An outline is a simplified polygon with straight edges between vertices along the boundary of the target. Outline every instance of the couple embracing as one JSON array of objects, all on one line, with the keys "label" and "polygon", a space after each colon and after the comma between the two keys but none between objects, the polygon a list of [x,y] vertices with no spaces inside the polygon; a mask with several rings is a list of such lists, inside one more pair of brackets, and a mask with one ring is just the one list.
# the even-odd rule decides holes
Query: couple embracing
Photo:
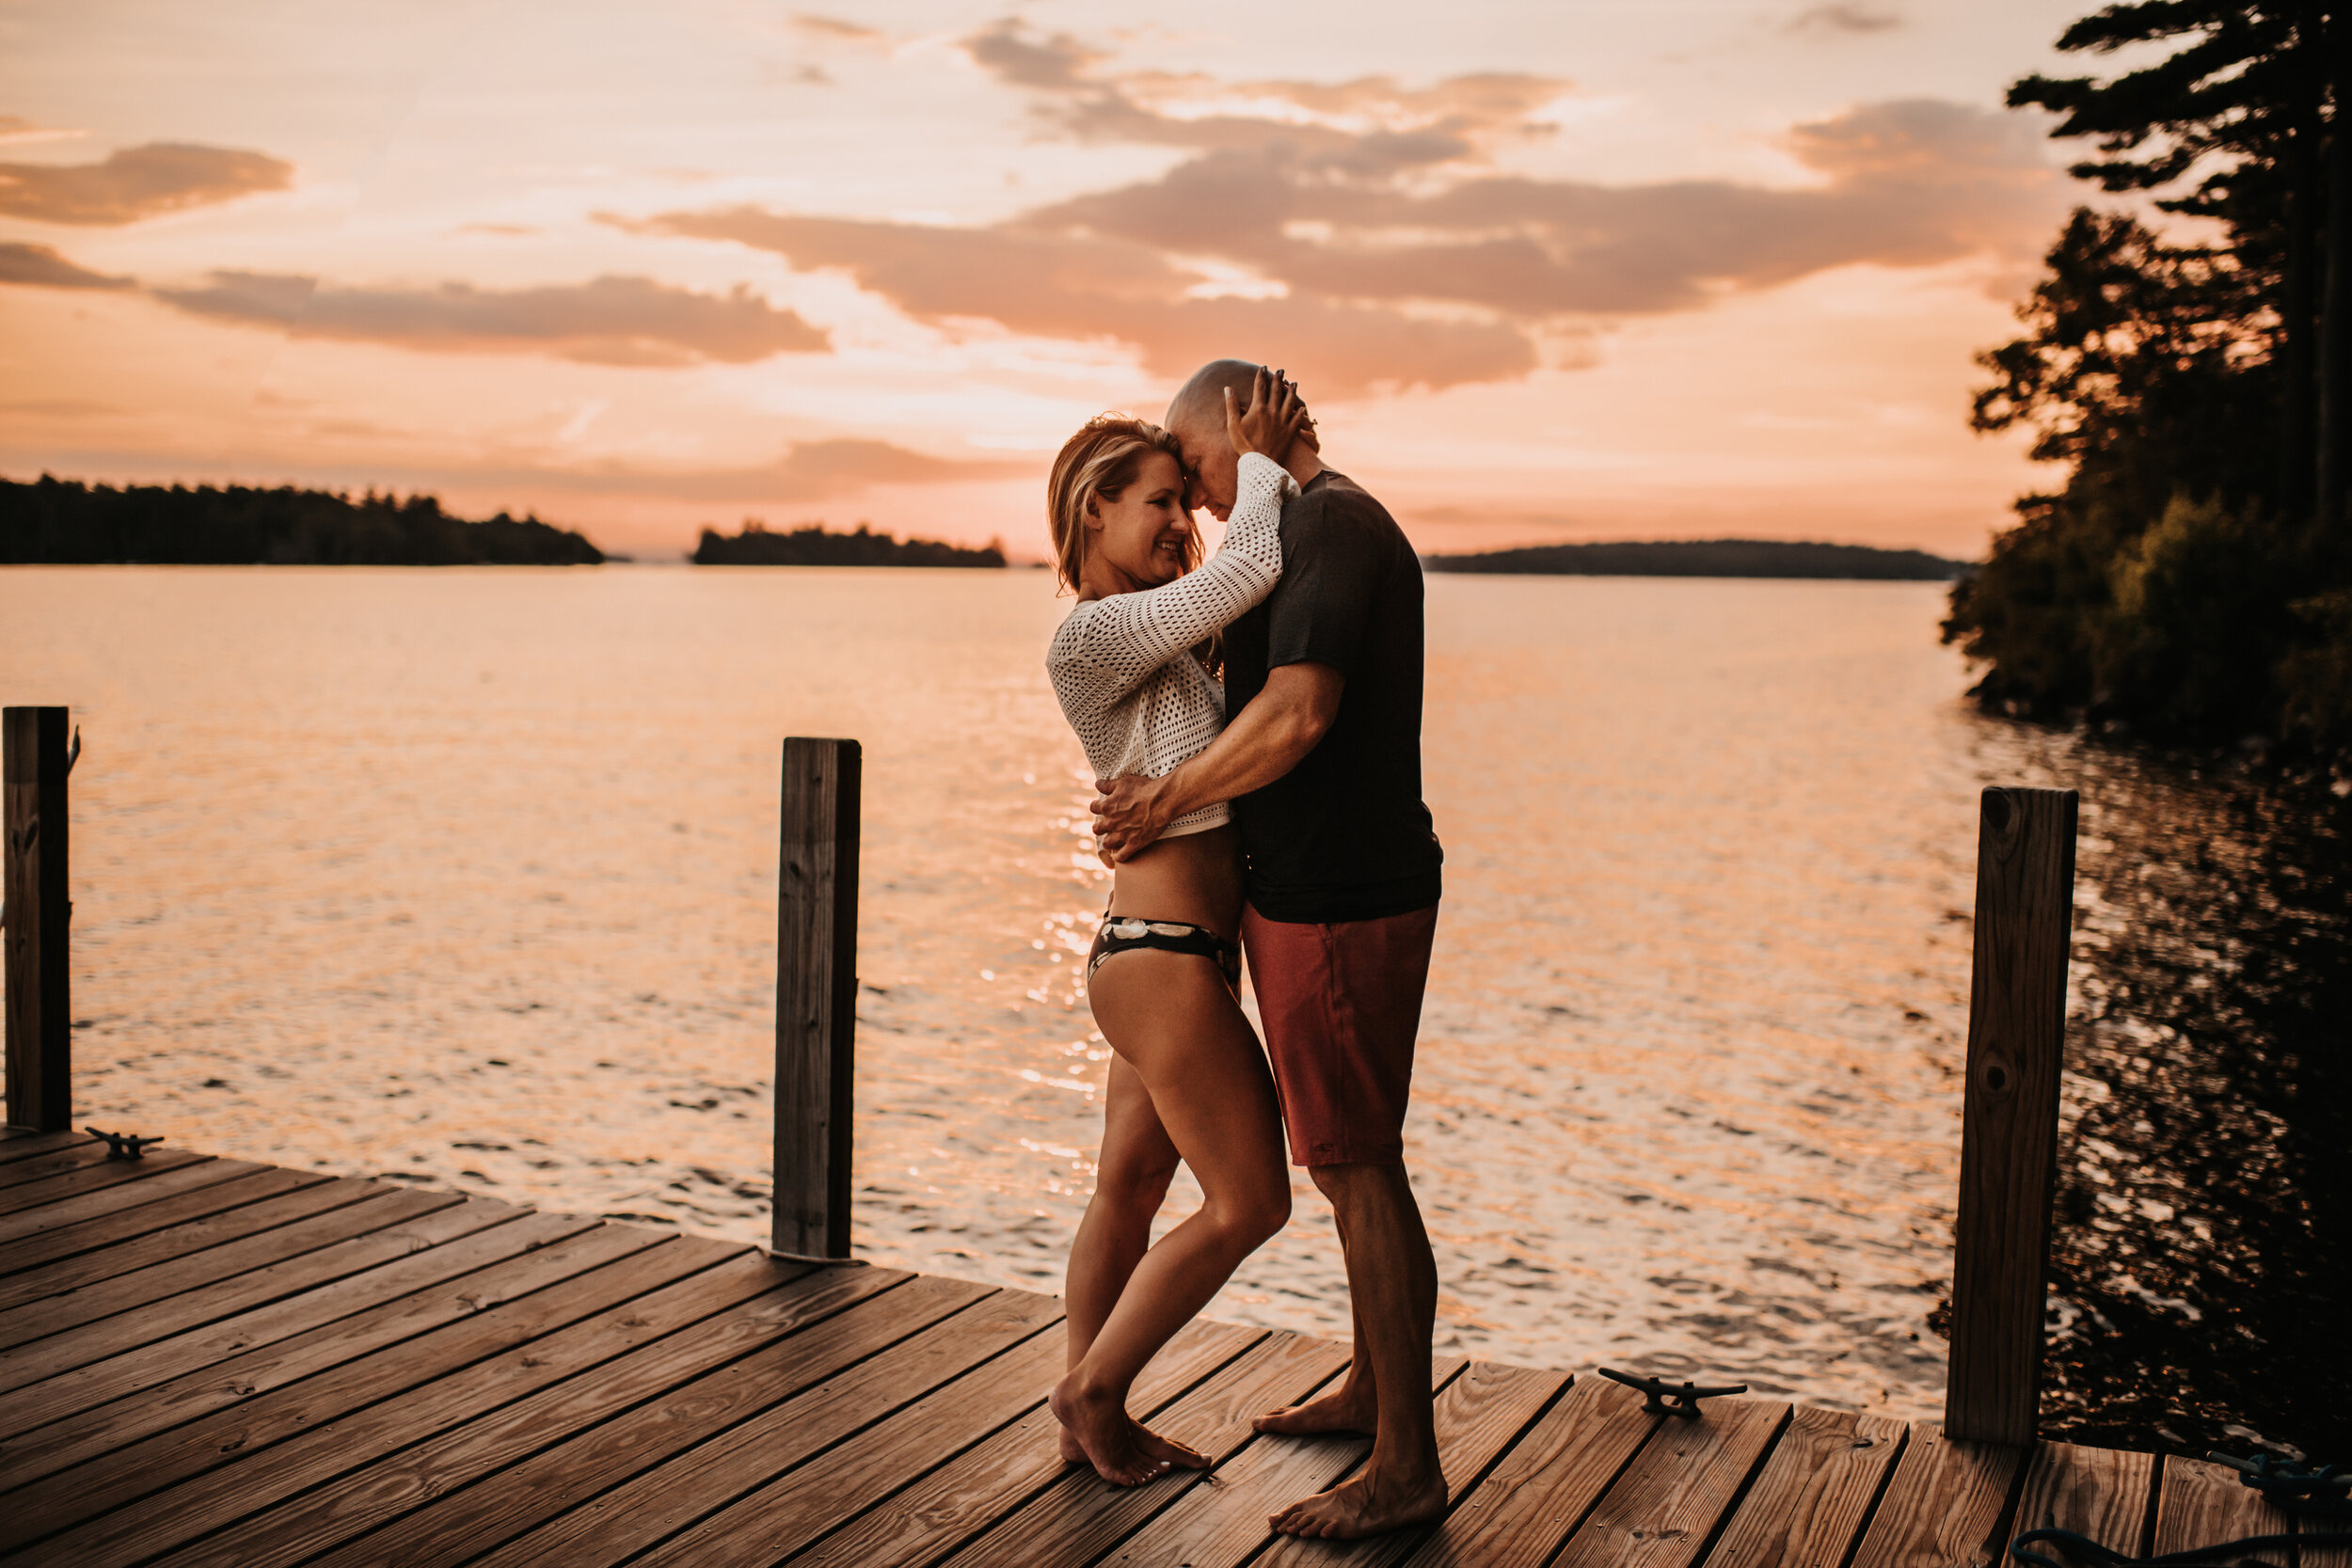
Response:
[{"label": "couple embracing", "polygon": [[[1322,461],[1313,421],[1281,372],[1223,359],[1194,373],[1159,425],[1115,415],[1090,420],[1056,458],[1047,495],[1058,569],[1078,602],[1054,636],[1047,663],[1057,693],[1098,775],[1097,839],[1115,870],[1111,899],[1088,961],[1090,1006],[1113,1054],[1096,1191],[1073,1244],[1066,1294],[1070,1367],[1051,1394],[1065,1455],[1124,1485],[1209,1460],[1132,1418],[1126,1394],[1146,1363],[1290,1216],[1282,1142],[1333,1205],[1353,1303],[1353,1358],[1336,1389],[1256,1421],[1268,1433],[1372,1433],[1373,1455],[1357,1477],[1274,1515],[1275,1529],[1301,1536],[1357,1537],[1436,1518],[1447,1499],[1432,1427],[1430,1368],[1437,1281],[1431,1248],[1402,1163],[1401,1132],[1440,890],[1440,850],[1420,791],[1422,584],[1414,550],[1376,499]],[[1181,1160],[1205,1195],[1197,1212],[1152,1245],[1152,1223]],[[1228,522],[1219,550],[1204,561],[1191,513],[1201,505]],[[1263,1049],[1237,1002],[1245,949],[1265,1034]]]}]

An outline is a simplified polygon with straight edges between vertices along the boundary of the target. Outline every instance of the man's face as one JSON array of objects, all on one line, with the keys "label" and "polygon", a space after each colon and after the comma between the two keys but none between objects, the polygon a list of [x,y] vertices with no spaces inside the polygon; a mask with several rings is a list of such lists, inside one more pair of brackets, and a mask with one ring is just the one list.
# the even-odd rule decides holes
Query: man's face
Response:
[{"label": "man's face", "polygon": [[1237,494],[1238,456],[1223,429],[1204,430],[1197,425],[1176,424],[1169,426],[1182,450],[1185,483],[1184,503],[1188,509],[1205,508],[1221,522],[1228,521]]}]

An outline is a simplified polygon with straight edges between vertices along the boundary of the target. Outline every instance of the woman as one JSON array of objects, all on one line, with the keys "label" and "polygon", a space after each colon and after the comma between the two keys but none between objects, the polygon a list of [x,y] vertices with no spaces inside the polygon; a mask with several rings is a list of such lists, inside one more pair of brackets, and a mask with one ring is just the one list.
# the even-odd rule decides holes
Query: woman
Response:
[{"label": "woman", "polygon": [[[1258,1039],[1236,1004],[1242,885],[1237,835],[1223,802],[1178,819],[1150,850],[1117,866],[1109,906],[1088,961],[1092,1011],[1113,1053],[1096,1190],[1073,1245],[1066,1291],[1069,1363],[1049,1402],[1062,1427],[1062,1454],[1123,1485],[1139,1484],[1178,1465],[1205,1468],[1207,1457],[1142,1427],[1125,1410],[1129,1386],[1152,1355],[1207,1303],[1242,1259],[1287,1222],[1290,1195],[1274,1086]],[[1226,394],[1228,431],[1241,458],[1239,490],[1218,554],[1200,566],[1176,439],[1156,425],[1115,415],[1091,420],[1059,452],[1048,486],[1059,578],[1079,599],[1051,642],[1048,666],[1057,696],[1098,776],[1165,773],[1206,747],[1224,725],[1222,689],[1207,666],[1217,632],[1264,598],[1279,576],[1279,508],[1298,487],[1277,462],[1311,425],[1293,388],[1261,371],[1246,413]],[[1205,1196],[1200,1210],[1152,1246],[1150,1228],[1180,1160],[1190,1166]]]}]

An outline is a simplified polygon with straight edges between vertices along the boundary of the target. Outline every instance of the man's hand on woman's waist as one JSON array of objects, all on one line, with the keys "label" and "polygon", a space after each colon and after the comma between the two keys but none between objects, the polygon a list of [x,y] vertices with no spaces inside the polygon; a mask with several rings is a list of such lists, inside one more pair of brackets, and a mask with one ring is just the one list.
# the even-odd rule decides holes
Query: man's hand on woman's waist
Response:
[{"label": "man's hand on woman's waist", "polygon": [[1207,748],[1160,779],[1135,775],[1095,782],[1099,794],[1092,803],[1099,854],[1107,865],[1133,859],[1154,844],[1171,821],[1214,802],[1235,800],[1288,774],[1320,741],[1336,713],[1346,677],[1336,666],[1302,661],[1271,670],[1263,689]]},{"label": "man's hand on woman's waist", "polygon": [[1090,804],[1099,856],[1107,867],[1135,857],[1157,840],[1179,813],[1168,809],[1173,774],[1157,778],[1130,773],[1113,780],[1095,780],[1098,796]]}]

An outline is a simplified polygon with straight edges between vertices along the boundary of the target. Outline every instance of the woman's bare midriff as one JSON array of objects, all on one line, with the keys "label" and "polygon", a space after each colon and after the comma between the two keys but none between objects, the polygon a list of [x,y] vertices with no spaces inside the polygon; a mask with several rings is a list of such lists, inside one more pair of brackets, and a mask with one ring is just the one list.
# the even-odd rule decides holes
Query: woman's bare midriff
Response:
[{"label": "woman's bare midriff", "polygon": [[1230,941],[1237,940],[1243,895],[1238,831],[1230,825],[1158,841],[1144,853],[1117,866],[1109,910],[1111,913],[1202,926]]}]

